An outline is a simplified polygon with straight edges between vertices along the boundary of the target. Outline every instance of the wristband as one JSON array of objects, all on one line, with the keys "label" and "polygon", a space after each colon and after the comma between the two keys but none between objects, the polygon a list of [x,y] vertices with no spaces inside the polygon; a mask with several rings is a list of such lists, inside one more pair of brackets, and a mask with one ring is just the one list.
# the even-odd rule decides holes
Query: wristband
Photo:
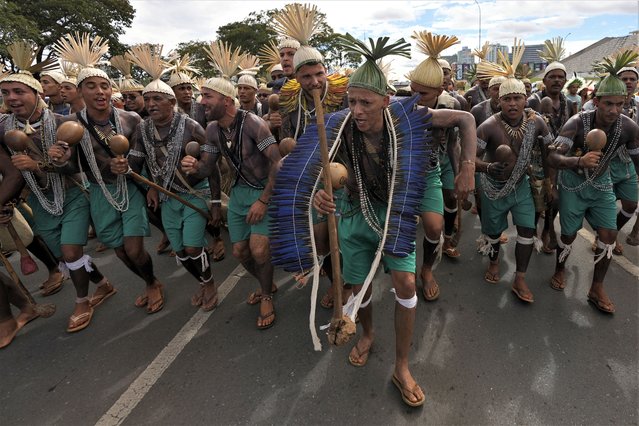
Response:
[{"label": "wristband", "polygon": [[216,200],[211,200],[211,204],[222,204],[222,200],[220,199],[214,199]]},{"label": "wristband", "polygon": [[475,167],[475,162],[472,160],[464,160],[463,159],[462,164],[466,163],[472,165],[470,166]]},{"label": "wristband", "polygon": [[578,159],[576,167],[579,168],[580,162],[581,157],[578,157]]},{"label": "wristband", "polygon": [[489,170],[490,166],[494,163],[488,163],[486,170],[486,174],[489,174]]},{"label": "wristband", "polygon": [[263,204],[266,205],[270,204],[269,203],[264,201],[260,198],[259,199],[259,196],[257,200]]}]

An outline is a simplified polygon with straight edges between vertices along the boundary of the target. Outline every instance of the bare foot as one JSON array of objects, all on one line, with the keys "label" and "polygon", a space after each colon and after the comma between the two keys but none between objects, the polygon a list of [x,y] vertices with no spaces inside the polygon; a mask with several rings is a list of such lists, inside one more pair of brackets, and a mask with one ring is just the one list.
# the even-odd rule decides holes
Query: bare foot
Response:
[{"label": "bare foot", "polygon": [[13,317],[11,317],[4,321],[0,322],[0,349],[8,346],[12,341],[17,333],[19,329],[18,325],[16,321]]},{"label": "bare foot", "polygon": [[34,306],[28,305],[20,311],[21,312],[16,319],[17,325],[19,329],[23,328],[26,324],[35,319],[41,316],[33,307]]},{"label": "bare foot", "polygon": [[208,282],[202,284],[203,290],[201,305],[202,311],[207,312],[213,310],[218,304],[218,293],[216,284],[213,282],[213,278]]}]

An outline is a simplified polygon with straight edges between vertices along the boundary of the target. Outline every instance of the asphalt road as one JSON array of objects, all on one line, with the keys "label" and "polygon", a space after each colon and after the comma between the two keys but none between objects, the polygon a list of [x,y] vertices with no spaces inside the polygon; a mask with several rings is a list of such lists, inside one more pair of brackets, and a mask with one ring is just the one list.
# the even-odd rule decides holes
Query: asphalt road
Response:
[{"label": "asphalt road", "polygon": [[[536,303],[524,306],[509,290],[514,273],[514,230],[508,231],[511,241],[502,248],[501,281],[493,286],[482,279],[488,261],[475,252],[478,219],[468,214],[461,246],[462,257],[456,261],[444,259],[435,273],[441,285],[441,299],[432,303],[419,301],[410,368],[428,397],[423,408],[412,409],[404,405],[390,380],[394,358],[393,304],[389,277],[379,271],[373,299],[376,339],[367,367],[355,368],[346,361],[351,345],[330,348],[323,339],[324,351],[314,352],[308,329],[310,287],[296,289],[289,275],[277,271],[276,325],[263,332],[255,328],[257,308],[245,305],[246,294],[257,285],[229,255],[213,267],[224,298],[217,309],[205,315],[188,304],[197,283],[167,255],[153,257],[157,273],[166,286],[166,307],[156,315],[149,315],[132,305],[143,286],[111,253],[96,255],[96,263],[118,288],[118,293],[97,309],[90,327],[74,335],[64,332],[75,298],[70,281],[61,292],[42,301],[57,303],[58,312],[52,317],[31,322],[8,348],[0,351],[0,425],[64,425],[327,424],[573,424],[638,424],[639,376],[637,248],[626,246],[627,257],[613,261],[606,280],[608,291],[618,310],[614,316],[603,315],[585,301],[592,273],[592,257],[587,240],[579,237],[569,261],[567,289],[562,293],[548,286],[554,266],[554,256],[533,254],[527,279]],[[40,272],[24,280],[34,293],[46,274]],[[318,307],[318,325],[329,321],[331,312]],[[93,256],[96,242],[92,239],[87,250]],[[148,240],[148,248],[156,247],[156,235]],[[323,280],[320,295],[328,284]]]}]

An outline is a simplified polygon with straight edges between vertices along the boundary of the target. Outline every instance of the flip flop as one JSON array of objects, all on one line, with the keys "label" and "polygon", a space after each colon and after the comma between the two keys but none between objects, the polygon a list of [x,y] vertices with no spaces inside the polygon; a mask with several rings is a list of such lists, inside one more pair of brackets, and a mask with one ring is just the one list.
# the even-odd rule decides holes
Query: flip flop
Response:
[{"label": "flip flop", "polygon": [[514,287],[511,287],[512,292],[522,301],[528,303],[533,303],[534,301],[534,299],[531,294],[531,296],[527,296],[522,293],[513,286]]},{"label": "flip flop", "polygon": [[[266,319],[273,317],[273,321],[268,324],[264,325],[257,325],[257,329],[264,330],[270,328],[274,325],[275,321],[275,313],[274,309],[264,315],[260,314],[258,316],[258,323],[261,322],[263,323]],[[272,304],[272,296],[261,296],[259,301],[271,301]]]},{"label": "flip flop", "polygon": [[[52,283],[48,281],[44,281],[42,289],[41,294],[44,297],[50,296],[59,292],[62,288],[63,284],[66,279],[62,274],[60,279]],[[48,285],[46,284],[49,283]]]},{"label": "flip flop", "polygon": [[[393,385],[394,384],[400,392],[403,402],[409,406],[414,407],[418,407],[423,405],[425,401],[425,397],[420,400],[413,402],[407,397],[405,393],[405,389],[397,377],[393,373],[392,378]],[[414,395],[417,388],[421,389],[418,384],[416,384],[411,391]]]},{"label": "flip flop", "polygon": [[490,283],[495,284],[499,282],[500,280],[499,274],[494,274],[487,270],[484,276],[484,280]]},{"label": "flip flop", "polygon": [[90,324],[94,311],[91,306],[88,311],[78,315],[72,315],[69,319],[69,324],[66,331],[70,333],[76,332],[85,329]]},{"label": "flip flop", "polygon": [[615,308],[613,303],[611,302],[610,301],[608,305],[599,298],[593,294],[589,293],[587,297],[588,302],[592,303],[596,308],[602,312],[609,314],[613,314],[615,312]]},{"label": "flip flop", "polygon": [[107,299],[116,293],[117,293],[117,289],[115,289],[107,280],[107,284],[102,284],[110,287],[110,291],[106,293],[102,294],[97,294],[97,288],[95,293],[90,297],[90,298],[89,302],[90,306],[95,308],[96,307],[100,305]]},{"label": "flip flop", "polygon": [[621,256],[622,254],[623,256],[623,245],[618,242],[616,242],[615,246],[613,249],[613,254]]},{"label": "flip flop", "polygon": [[559,291],[563,291],[566,285],[564,280],[561,280],[557,279],[554,275],[551,279],[550,286],[555,290]]},{"label": "flip flop", "polygon": [[160,295],[159,299],[153,302],[149,299],[147,303],[147,314],[153,314],[159,312],[164,306],[163,284],[159,284],[158,287]]},{"label": "flip flop", "polygon": [[[350,364],[356,367],[362,367],[366,365],[368,360],[372,345],[364,351],[360,351],[356,344],[352,349],[349,354],[348,359]],[[357,359],[352,356],[353,351],[357,351]]]},{"label": "flip flop", "polygon": [[148,302],[148,296],[145,294],[144,294],[137,297],[134,303],[135,306],[139,308],[143,308],[147,306]]},{"label": "flip flop", "polygon": [[443,252],[447,257],[452,258],[457,258],[461,256],[460,252],[458,251],[456,247],[447,247]]},{"label": "flip flop", "polygon": [[[261,298],[261,289],[259,289],[249,294],[246,303],[250,305],[255,305],[260,302]],[[271,290],[271,294],[277,293],[278,289],[278,288],[273,282]]]},{"label": "flip flop", "polygon": [[426,285],[422,285],[422,294],[425,300],[431,302],[429,301],[434,301],[438,299],[440,295],[440,288],[437,282],[433,281],[435,285],[435,292],[430,296],[428,296],[427,291]]},{"label": "flip flop", "polygon": [[211,297],[207,299],[204,295],[204,293],[203,292],[201,307],[202,311],[207,312],[211,311],[212,310],[217,307],[219,300],[218,294],[216,290],[216,293]]}]

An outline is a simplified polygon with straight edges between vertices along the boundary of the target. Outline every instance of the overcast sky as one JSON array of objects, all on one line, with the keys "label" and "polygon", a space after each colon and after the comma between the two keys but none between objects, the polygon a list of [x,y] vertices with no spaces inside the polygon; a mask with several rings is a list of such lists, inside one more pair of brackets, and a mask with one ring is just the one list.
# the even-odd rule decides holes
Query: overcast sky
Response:
[{"label": "overcast sky", "polygon": [[[427,29],[439,34],[456,35],[462,42],[445,51],[444,55],[454,54],[464,46],[474,49],[479,45],[479,17],[481,9],[481,42],[501,43],[511,46],[514,37],[520,38],[528,45],[543,43],[547,39],[558,36],[567,37],[565,42],[567,54],[574,53],[607,36],[623,36],[639,28],[639,2],[635,0],[565,0],[543,1],[478,0],[458,1],[341,1],[311,1],[327,16],[328,24],[338,33],[348,32],[359,38],[389,36],[393,40],[404,37],[408,42],[413,31]],[[230,1],[130,0],[136,12],[132,27],[122,36],[122,41],[129,44],[146,42],[163,44],[166,53],[179,43],[194,40],[216,40],[216,31],[221,25],[245,19],[250,12],[279,8],[290,2],[280,1]],[[394,60],[391,78],[403,75],[423,59],[424,55],[413,49],[412,60],[398,58]]]}]

